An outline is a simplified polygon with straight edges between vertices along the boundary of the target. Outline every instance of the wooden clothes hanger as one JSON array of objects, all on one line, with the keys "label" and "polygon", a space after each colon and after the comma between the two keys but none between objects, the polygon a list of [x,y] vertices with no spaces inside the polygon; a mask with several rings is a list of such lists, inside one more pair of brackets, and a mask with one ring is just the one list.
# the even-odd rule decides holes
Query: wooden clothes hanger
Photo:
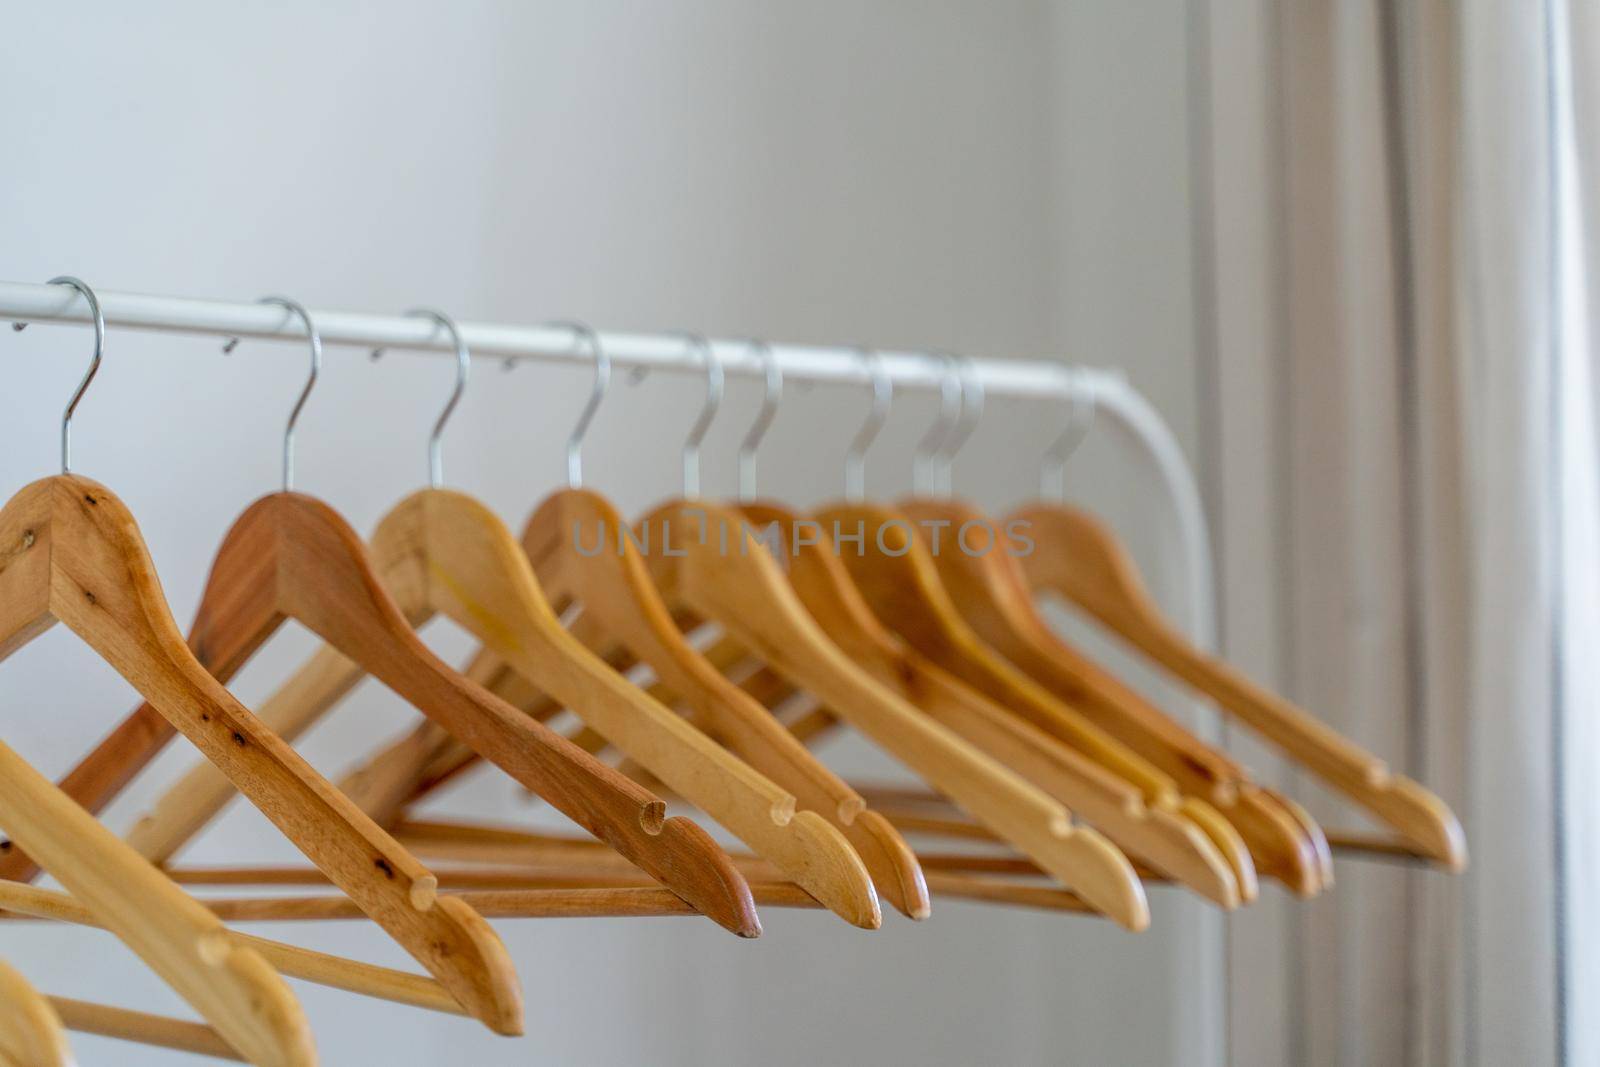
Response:
[{"label": "wooden clothes hanger", "polygon": [[[929,490],[901,504],[899,516],[880,516],[873,537],[880,538],[884,521],[905,521],[920,534],[903,559],[887,553],[857,553],[853,563],[866,588],[910,603],[910,609],[893,615],[913,644],[977,688],[1063,740],[1096,752],[1101,738],[1112,737],[1139,757],[1132,780],[1147,782],[1147,800],[1168,810],[1179,810],[1205,828],[1230,856],[1248,845],[1270,872],[1300,895],[1314,894],[1325,884],[1320,859],[1328,853],[1319,828],[1290,814],[1285,805],[1248,781],[1239,765],[1200,744],[1171,720],[1065,644],[1037,614],[1015,571],[1010,538],[1002,546],[996,525],[970,507],[948,499],[951,462],[982,416],[984,397],[970,361],[945,356],[944,415],[919,447],[916,480]],[[969,531],[974,531],[978,544],[968,544]]]},{"label": "wooden clothes hanger", "polygon": [[[1019,562],[1032,590],[1057,596],[1080,609],[1176,677],[1203,694],[1397,833],[1415,854],[1458,872],[1466,866],[1467,852],[1464,834],[1454,813],[1437,796],[1408,777],[1392,773],[1385,763],[1299,708],[1255,684],[1230,665],[1195,648],[1172,627],[1151,598],[1127,552],[1106,526],[1086,513],[1057,504],[1042,502],[1016,509],[1008,520],[1026,523],[1036,548]],[[1329,835],[1329,839],[1361,847],[1365,842],[1356,835]]]},{"label": "wooden clothes hanger", "polygon": [[[287,491],[266,496],[247,509],[226,537],[214,563],[194,629],[194,644],[211,670],[225,681],[289,618],[296,619],[431,718],[728,929],[743,936],[758,936],[760,928],[748,887],[719,846],[691,820],[666,817],[660,800],[553,732],[522,715],[441,662],[413,631],[432,608],[410,602],[411,619],[385,587],[388,580],[406,595],[426,590],[403,571],[422,560],[408,555],[387,568],[375,564],[357,535],[332,509],[311,497]],[[102,759],[115,766],[147,759],[160,741],[133,748],[150,731],[137,721],[147,715],[142,708],[87,761],[83,781],[125,778],[125,772],[102,773],[93,765]],[[321,344],[304,308],[285,302],[305,322],[312,341],[314,384]],[[418,512],[404,504],[396,513],[414,517]],[[411,501],[440,499],[421,493]],[[286,470],[293,454],[286,441]]]},{"label": "wooden clothes hanger", "polygon": [[[1390,856],[1399,851],[1459,869],[1466,863],[1465,840],[1455,816],[1440,799],[1410,779],[1392,775],[1384,764],[1305,712],[1257,686],[1222,661],[1195,648],[1165,618],[1146,589],[1129,554],[1107,527],[1083,512],[1061,505],[1065,459],[1089,431],[1097,407],[1093,386],[1079,390],[1065,431],[1046,454],[1041,470],[1041,501],[1014,514],[1009,522],[1040,523],[1045,535],[1017,566],[1007,568],[1008,581],[1031,603],[1031,593],[1053,594],[1074,604],[1169,671],[1237,716],[1400,833],[1400,843],[1354,834],[1333,834],[1338,848]],[[1310,829],[1316,826],[1300,804],[1266,790],[1265,795]],[[1315,833],[1327,881],[1332,879],[1330,843]]]}]

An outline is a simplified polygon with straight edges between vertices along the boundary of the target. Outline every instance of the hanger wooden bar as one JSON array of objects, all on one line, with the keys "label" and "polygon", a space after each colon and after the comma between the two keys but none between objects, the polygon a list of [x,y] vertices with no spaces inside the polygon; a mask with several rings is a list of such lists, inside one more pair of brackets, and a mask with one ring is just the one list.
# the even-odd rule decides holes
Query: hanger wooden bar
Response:
[{"label": "hanger wooden bar", "polygon": [[[617,879],[617,885],[581,888],[543,888],[471,891],[460,894],[460,898],[489,919],[539,919],[674,916],[694,916],[700,913],[672,892],[637,875]],[[256,922],[358,920],[363,917],[359,909],[343,896],[316,897],[220,898],[204,902],[219,918],[232,922]],[[751,883],[752,896],[761,907],[816,909],[822,906],[801,888],[788,882]]]},{"label": "hanger wooden bar", "polygon": [[[450,1014],[467,1014],[461,1005],[435,979],[355,961],[226,929],[209,901],[196,901],[228,942],[253,953],[284,975],[353,993]],[[0,909],[22,916],[106,929],[108,924],[72,896],[18,882],[0,880]],[[350,903],[357,916],[364,915],[358,904]]]},{"label": "hanger wooden bar", "polygon": [[926,875],[930,888],[936,897],[1013,906],[1023,906],[1046,910],[1093,914],[1093,910],[1076,894],[1055,887],[1017,884],[943,871],[927,870]]},{"label": "hanger wooden bar", "polygon": [[[235,1050],[212,1028],[206,1025],[51,995],[49,1003],[68,1030],[243,1063],[246,1058]],[[22,1059],[21,1064],[33,1067],[37,1061]]]}]

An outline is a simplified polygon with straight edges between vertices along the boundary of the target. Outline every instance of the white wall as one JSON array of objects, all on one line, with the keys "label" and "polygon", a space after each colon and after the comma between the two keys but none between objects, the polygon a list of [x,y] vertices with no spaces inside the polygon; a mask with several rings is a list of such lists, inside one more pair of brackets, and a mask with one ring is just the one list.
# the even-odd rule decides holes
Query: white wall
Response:
[{"label": "white wall", "polygon": [[[236,299],[282,291],[315,306],[395,311],[425,301],[462,317],[522,321],[579,316],[610,328],[692,329],[784,339],[943,346],[990,356],[1055,356],[1127,367],[1193,446],[1195,401],[1182,126],[1182,6],[831,2],[790,5],[682,1],[666,4],[33,5],[8,9],[0,38],[0,95],[8,113],[0,174],[0,278],[30,281],[69,271],[103,287]],[[871,935],[819,913],[769,912],[760,941],[741,943],[701,920],[505,924],[528,993],[530,1038],[510,1043],[469,1024],[299,985],[327,1063],[1064,1062],[1154,1064],[1217,1058],[1221,990],[1216,918],[1195,902],[1156,889],[1153,930],[1138,938],[1097,922],[947,904],[921,926],[892,915]],[[139,516],[178,619],[191,615],[215,543],[246,502],[277,487],[279,430],[305,369],[299,348],[248,343],[224,358],[211,340],[118,333],[74,430],[79,468],[113,487]],[[425,429],[449,387],[447,363],[334,350],[302,423],[300,487],[329,499],[361,530],[422,479]],[[588,382],[581,372],[482,365],[447,439],[446,476],[518,523],[560,474],[560,446]],[[126,686],[59,630],[14,656],[0,672],[6,741],[56,775],[134,703]],[[675,487],[678,443],[698,404],[698,382],[664,378],[613,391],[586,453],[590,480],[633,510]],[[56,420],[88,353],[86,331],[41,327],[4,338],[0,468],[7,491],[56,469]],[[96,932],[4,926],[0,951],[48,991],[183,1012],[122,948]],[[859,390],[792,391],[763,456],[764,484],[803,502],[835,492],[843,446],[866,404]],[[998,400],[957,469],[957,488],[994,507],[1026,495],[1059,412]],[[1126,529],[1159,577],[1160,505],[1117,450],[1095,439],[1074,465],[1080,491]],[[411,718],[393,697],[367,686],[304,747],[330,775]],[[910,446],[934,408],[930,397],[904,398],[868,469],[881,492],[907,488]],[[192,853],[209,863],[291,855],[254,812],[233,811]],[[271,935],[401,966],[410,963],[372,927],[273,928]],[[732,488],[732,451],[758,390],[738,382],[707,446],[707,487]],[[532,817],[507,779],[484,775],[449,800],[452,810],[504,818]],[[310,646],[293,632],[270,647],[234,687],[249,703]],[[194,754],[180,743],[107,816],[122,828]],[[79,1036],[84,1063],[166,1062]],[[859,745],[833,751],[843,768],[882,766]],[[437,646],[459,655],[462,636],[438,630]]]}]

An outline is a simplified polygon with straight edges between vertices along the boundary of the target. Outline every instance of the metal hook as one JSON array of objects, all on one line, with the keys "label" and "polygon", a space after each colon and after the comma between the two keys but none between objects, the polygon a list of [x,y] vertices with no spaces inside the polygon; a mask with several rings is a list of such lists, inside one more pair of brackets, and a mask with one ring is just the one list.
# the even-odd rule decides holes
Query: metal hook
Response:
[{"label": "metal hook", "polygon": [[783,397],[784,381],[783,374],[770,345],[761,339],[751,339],[748,343],[762,359],[765,371],[765,385],[761,409],[742,442],[738,455],[738,488],[740,502],[750,502],[756,496],[757,450],[776,415]]},{"label": "metal hook", "polygon": [[870,376],[873,392],[873,401],[866,420],[858,431],[851,443],[844,462],[846,498],[852,502],[859,502],[864,496],[865,453],[878,435],[887,419],[893,397],[893,383],[886,370],[881,353],[858,346],[856,351]]},{"label": "metal hook", "polygon": [[[292,409],[284,432],[283,451],[283,487],[285,492],[293,491],[295,451],[294,445],[297,421],[320,375],[322,363],[322,344],[320,336],[309,313],[302,304],[288,298],[274,295],[261,298],[257,303],[274,305],[284,308],[290,315],[298,317],[304,324],[310,345],[311,359],[310,374]],[[224,343],[222,350],[225,354],[231,353],[241,340],[234,336]]]},{"label": "metal hook", "polygon": [[[456,351],[457,373],[454,390],[436,421],[428,441],[429,484],[434,489],[440,488],[443,482],[442,463],[442,433],[464,393],[470,371],[471,355],[454,320],[440,311],[429,308],[415,308],[405,311],[406,316],[429,318],[450,336]],[[370,359],[377,362],[385,349],[378,347],[371,350]]]},{"label": "metal hook", "polygon": [[705,362],[707,389],[705,402],[684,444],[682,452],[684,497],[691,498],[698,496],[700,491],[700,450],[701,444],[720,407],[724,392],[725,378],[724,369],[711,344],[702,334],[686,333],[682,335],[688,344],[702,353]]},{"label": "metal hook", "polygon": [[547,328],[560,328],[570,330],[576,338],[585,341],[594,358],[595,372],[591,393],[566,444],[567,475],[569,488],[577,489],[582,487],[582,467],[581,444],[609,388],[612,367],[609,355],[605,350],[596,331],[587,324],[577,321],[559,321],[546,324]]},{"label": "metal hook", "polygon": [[935,494],[947,498],[951,495],[953,462],[955,456],[971,437],[984,413],[986,394],[975,362],[967,356],[957,356],[962,404],[961,417],[947,437],[940,454],[932,488]]},{"label": "metal hook", "polygon": [[[102,361],[105,344],[106,327],[102,310],[96,294],[84,281],[72,276],[57,276],[46,284],[70,286],[83,296],[91,310],[95,336],[95,346],[90,364],[64,409],[61,426],[61,469],[63,474],[70,473],[70,434],[71,422],[76,409],[98,371]],[[27,326],[27,322],[13,322],[12,327],[15,332],[22,332]]]},{"label": "metal hook", "polygon": [[1067,461],[1089,434],[1097,412],[1098,396],[1093,377],[1087,369],[1062,366],[1061,371],[1067,380],[1069,389],[1069,411],[1066,425],[1060,435],[1044,454],[1040,468],[1040,493],[1042,498],[1060,501],[1064,499],[1064,472]]},{"label": "metal hook", "polygon": [[941,351],[930,354],[930,358],[938,360],[944,369],[940,379],[940,416],[919,441],[913,457],[913,488],[918,495],[933,495],[938,489],[937,463],[941,460],[945,441],[961,420],[964,409],[964,395],[957,373],[958,359],[950,352]]}]

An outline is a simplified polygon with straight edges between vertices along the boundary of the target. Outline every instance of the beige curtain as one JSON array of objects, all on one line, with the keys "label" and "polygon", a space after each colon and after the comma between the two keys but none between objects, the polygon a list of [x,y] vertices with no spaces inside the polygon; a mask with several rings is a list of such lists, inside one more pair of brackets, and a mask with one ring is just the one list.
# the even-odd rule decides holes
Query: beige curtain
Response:
[{"label": "beige curtain", "polygon": [[[1594,109],[1600,106],[1600,16],[1586,0],[1211,4],[1200,40],[1212,88],[1195,135],[1209,139],[1213,274],[1216,390],[1209,412],[1211,508],[1220,531],[1225,645],[1236,658],[1260,660],[1291,695],[1442,793],[1464,819],[1474,862],[1465,877],[1345,861],[1335,891],[1312,906],[1274,917],[1275,940],[1235,921],[1231,969],[1235,1063],[1600,1063],[1600,1027],[1581,1006],[1600,1003],[1600,914],[1589,914],[1600,883],[1600,734],[1593,676],[1600,607],[1594,360],[1587,343],[1600,155]],[[1332,825],[1358,822],[1357,815],[1267,760]],[[1237,63],[1241,34],[1266,60],[1253,69]],[[1279,624],[1264,638],[1263,613]]]}]

